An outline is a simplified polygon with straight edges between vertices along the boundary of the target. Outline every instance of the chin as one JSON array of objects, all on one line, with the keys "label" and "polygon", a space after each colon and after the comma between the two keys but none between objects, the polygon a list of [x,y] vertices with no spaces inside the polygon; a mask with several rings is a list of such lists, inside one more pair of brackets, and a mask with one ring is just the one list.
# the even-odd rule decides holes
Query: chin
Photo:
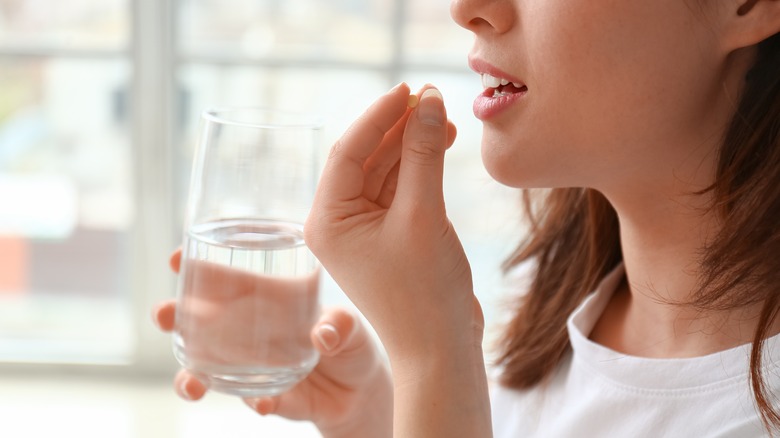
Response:
[{"label": "chin", "polygon": [[504,141],[511,136],[484,129],[482,138],[481,155],[483,165],[490,176],[495,180],[505,186],[522,189],[579,187],[587,186],[603,175],[593,175],[594,170],[592,165],[593,153],[584,154],[580,151],[585,148],[579,142],[573,143],[569,139],[532,137],[515,134],[514,138],[522,138],[522,141]]},{"label": "chin", "polygon": [[537,180],[538,175],[535,175],[523,166],[513,166],[510,158],[493,155],[487,156],[483,155],[482,159],[485,169],[492,178],[499,183],[508,187],[521,189],[532,188],[539,188],[541,181]]},{"label": "chin", "polygon": [[506,186],[519,189],[549,187],[550,163],[540,163],[537,156],[526,151],[519,150],[518,146],[497,142],[492,142],[483,137],[481,156],[483,165],[490,176],[499,183]]}]

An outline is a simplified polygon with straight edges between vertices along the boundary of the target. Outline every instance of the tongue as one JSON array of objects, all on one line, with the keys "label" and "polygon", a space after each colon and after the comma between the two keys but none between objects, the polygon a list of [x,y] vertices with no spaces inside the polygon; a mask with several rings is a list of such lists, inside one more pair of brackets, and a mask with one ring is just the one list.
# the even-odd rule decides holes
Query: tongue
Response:
[{"label": "tongue", "polygon": [[523,85],[521,88],[518,88],[511,83],[508,84],[499,86],[497,89],[499,93],[517,93],[523,91],[527,91],[527,87]]}]

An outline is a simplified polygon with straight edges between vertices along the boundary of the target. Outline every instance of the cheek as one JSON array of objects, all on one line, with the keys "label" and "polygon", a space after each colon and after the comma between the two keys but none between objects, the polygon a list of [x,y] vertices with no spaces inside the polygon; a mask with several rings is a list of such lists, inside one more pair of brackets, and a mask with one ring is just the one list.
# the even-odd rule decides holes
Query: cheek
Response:
[{"label": "cheek", "polygon": [[[528,100],[507,117],[484,125],[481,159],[493,179],[511,187],[533,187],[604,186],[639,178],[650,171],[640,163],[656,163],[659,168],[675,162],[685,152],[676,147],[694,138],[699,121],[694,117],[706,111],[708,90],[718,83],[704,73],[715,70],[707,61],[707,44],[712,38],[707,29],[698,27],[678,0],[658,0],[654,2],[619,2],[583,0],[541,2],[523,17],[523,67],[529,81]],[[533,23],[549,23],[544,27]]]},{"label": "cheek", "polygon": [[[532,133],[523,141],[526,152],[534,159],[524,167],[540,181],[545,177],[534,165],[551,165],[549,172],[569,172],[552,181],[556,185],[591,186],[602,183],[607,171],[657,157],[663,153],[659,146],[680,143],[692,137],[698,123],[694,115],[705,112],[707,93],[713,82],[702,73],[714,69],[707,66],[706,49],[707,34],[692,23],[684,10],[670,10],[683,6],[671,5],[665,9],[659,3],[627,2],[606,11],[602,2],[577,2],[574,7],[583,12],[577,21],[565,16],[553,27],[543,28],[528,37],[535,56],[530,59],[531,75],[537,82],[529,92],[529,104],[521,132]],[[510,154],[486,143],[485,163],[504,170],[511,161]],[[551,163],[550,156],[561,161]]]}]

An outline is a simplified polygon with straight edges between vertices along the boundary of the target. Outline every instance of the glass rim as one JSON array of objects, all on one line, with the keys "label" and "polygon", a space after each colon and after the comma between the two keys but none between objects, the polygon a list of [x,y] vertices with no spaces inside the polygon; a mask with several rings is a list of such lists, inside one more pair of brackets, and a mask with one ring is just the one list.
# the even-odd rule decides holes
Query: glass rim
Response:
[{"label": "glass rim", "polygon": [[[249,128],[266,129],[322,129],[324,125],[322,118],[316,114],[284,110],[270,107],[252,106],[228,106],[224,107],[216,107],[208,108],[202,111],[201,117],[205,120],[223,125]],[[225,116],[230,113],[251,113],[282,116],[281,121],[268,121],[259,116],[257,121],[247,121],[235,119]]]}]

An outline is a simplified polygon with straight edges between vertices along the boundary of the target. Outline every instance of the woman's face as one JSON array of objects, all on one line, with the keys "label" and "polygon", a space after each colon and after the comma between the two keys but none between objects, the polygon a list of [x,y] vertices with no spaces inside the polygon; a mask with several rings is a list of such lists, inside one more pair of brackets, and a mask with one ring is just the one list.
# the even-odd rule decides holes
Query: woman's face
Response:
[{"label": "woman's face", "polygon": [[[717,21],[724,11],[707,10],[732,2],[703,2],[702,6],[683,0],[452,0],[451,13],[456,22],[475,34],[475,42],[469,57],[472,69],[484,75],[488,88],[474,103],[475,114],[484,124],[482,155],[487,170],[500,182],[515,187],[554,187],[583,186],[606,190],[656,183],[668,177],[696,179],[703,175],[709,178],[721,129],[731,116],[730,104],[724,96],[724,82],[738,83],[724,66],[725,55],[716,36]],[[496,90],[484,73],[513,82]]]}]

